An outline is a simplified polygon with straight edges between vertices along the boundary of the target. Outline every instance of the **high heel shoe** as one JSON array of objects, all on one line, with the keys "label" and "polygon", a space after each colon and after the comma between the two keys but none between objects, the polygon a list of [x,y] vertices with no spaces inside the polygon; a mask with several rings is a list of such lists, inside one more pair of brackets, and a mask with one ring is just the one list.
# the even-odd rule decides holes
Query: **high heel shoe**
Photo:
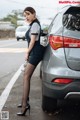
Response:
[{"label": "high heel shoe", "polygon": [[25,115],[28,109],[29,111],[29,116],[30,114],[30,105],[26,106],[28,107],[25,107],[24,111],[22,111],[16,114],[19,116],[25,116]]},{"label": "high heel shoe", "polygon": [[22,107],[22,104],[18,104],[17,106],[18,108]]},{"label": "high heel shoe", "polygon": [[[26,108],[29,104],[29,96],[27,99],[27,103]],[[21,102],[20,105],[19,103],[17,107],[19,108],[23,107],[22,106]]]},{"label": "high heel shoe", "polygon": [[[22,104],[18,104],[18,106],[16,107],[21,108],[22,106]],[[26,107],[29,106],[29,103],[27,103]]]}]

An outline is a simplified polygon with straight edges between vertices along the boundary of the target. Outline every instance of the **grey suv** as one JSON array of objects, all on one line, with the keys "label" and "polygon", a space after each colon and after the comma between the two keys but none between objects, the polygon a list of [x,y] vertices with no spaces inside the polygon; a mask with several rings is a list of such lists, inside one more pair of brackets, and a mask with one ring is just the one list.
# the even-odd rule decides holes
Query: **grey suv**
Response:
[{"label": "grey suv", "polygon": [[51,23],[49,27],[48,33],[45,38],[49,40],[49,43],[46,49],[46,51],[41,65],[41,69],[42,87],[42,106],[43,110],[50,111],[52,111],[56,109],[57,107],[57,101],[60,100],[68,100],[80,98],[80,6],[66,6],[68,7],[64,7],[54,18]]}]

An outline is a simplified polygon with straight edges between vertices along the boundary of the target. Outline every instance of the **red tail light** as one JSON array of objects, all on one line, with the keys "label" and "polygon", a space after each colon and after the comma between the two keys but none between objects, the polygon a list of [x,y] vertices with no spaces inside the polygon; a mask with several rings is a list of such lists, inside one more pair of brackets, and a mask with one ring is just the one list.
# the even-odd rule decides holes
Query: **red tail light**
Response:
[{"label": "red tail light", "polygon": [[68,48],[80,48],[80,40],[79,39],[71,38],[67,37],[57,36],[50,35],[49,38],[49,42],[52,48],[55,50],[59,48],[63,48],[61,47]]},{"label": "red tail light", "polygon": [[73,80],[72,79],[62,78],[56,78],[58,79],[53,79],[52,82],[58,83],[61,84],[59,83],[63,84],[67,84],[72,82]]}]

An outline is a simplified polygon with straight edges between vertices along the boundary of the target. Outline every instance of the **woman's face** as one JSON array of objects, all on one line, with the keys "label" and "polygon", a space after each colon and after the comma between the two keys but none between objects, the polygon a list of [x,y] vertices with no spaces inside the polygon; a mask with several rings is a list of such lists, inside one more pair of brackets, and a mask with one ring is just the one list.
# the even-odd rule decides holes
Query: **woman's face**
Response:
[{"label": "woman's face", "polygon": [[25,10],[24,15],[26,22],[31,23],[35,18],[35,12],[34,14],[30,13],[32,12],[26,11]]}]

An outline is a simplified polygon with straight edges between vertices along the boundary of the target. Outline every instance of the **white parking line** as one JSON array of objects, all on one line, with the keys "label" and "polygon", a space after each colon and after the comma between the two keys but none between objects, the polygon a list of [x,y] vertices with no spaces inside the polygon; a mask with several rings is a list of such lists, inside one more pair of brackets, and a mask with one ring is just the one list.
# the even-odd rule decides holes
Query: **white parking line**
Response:
[{"label": "white parking line", "polygon": [[3,52],[8,53],[19,53],[26,52],[26,49],[28,48],[0,48],[0,53],[5,53]]},{"label": "white parking line", "polygon": [[22,71],[21,70],[23,67],[23,63],[18,70],[14,75],[6,87],[2,93],[0,97],[0,113],[3,108],[4,104],[5,104],[8,97],[12,88],[14,84],[18,78]]},{"label": "white parking line", "polygon": [[13,45],[20,44],[17,42],[15,43],[11,43],[4,45],[0,45],[0,47],[5,47]]}]

